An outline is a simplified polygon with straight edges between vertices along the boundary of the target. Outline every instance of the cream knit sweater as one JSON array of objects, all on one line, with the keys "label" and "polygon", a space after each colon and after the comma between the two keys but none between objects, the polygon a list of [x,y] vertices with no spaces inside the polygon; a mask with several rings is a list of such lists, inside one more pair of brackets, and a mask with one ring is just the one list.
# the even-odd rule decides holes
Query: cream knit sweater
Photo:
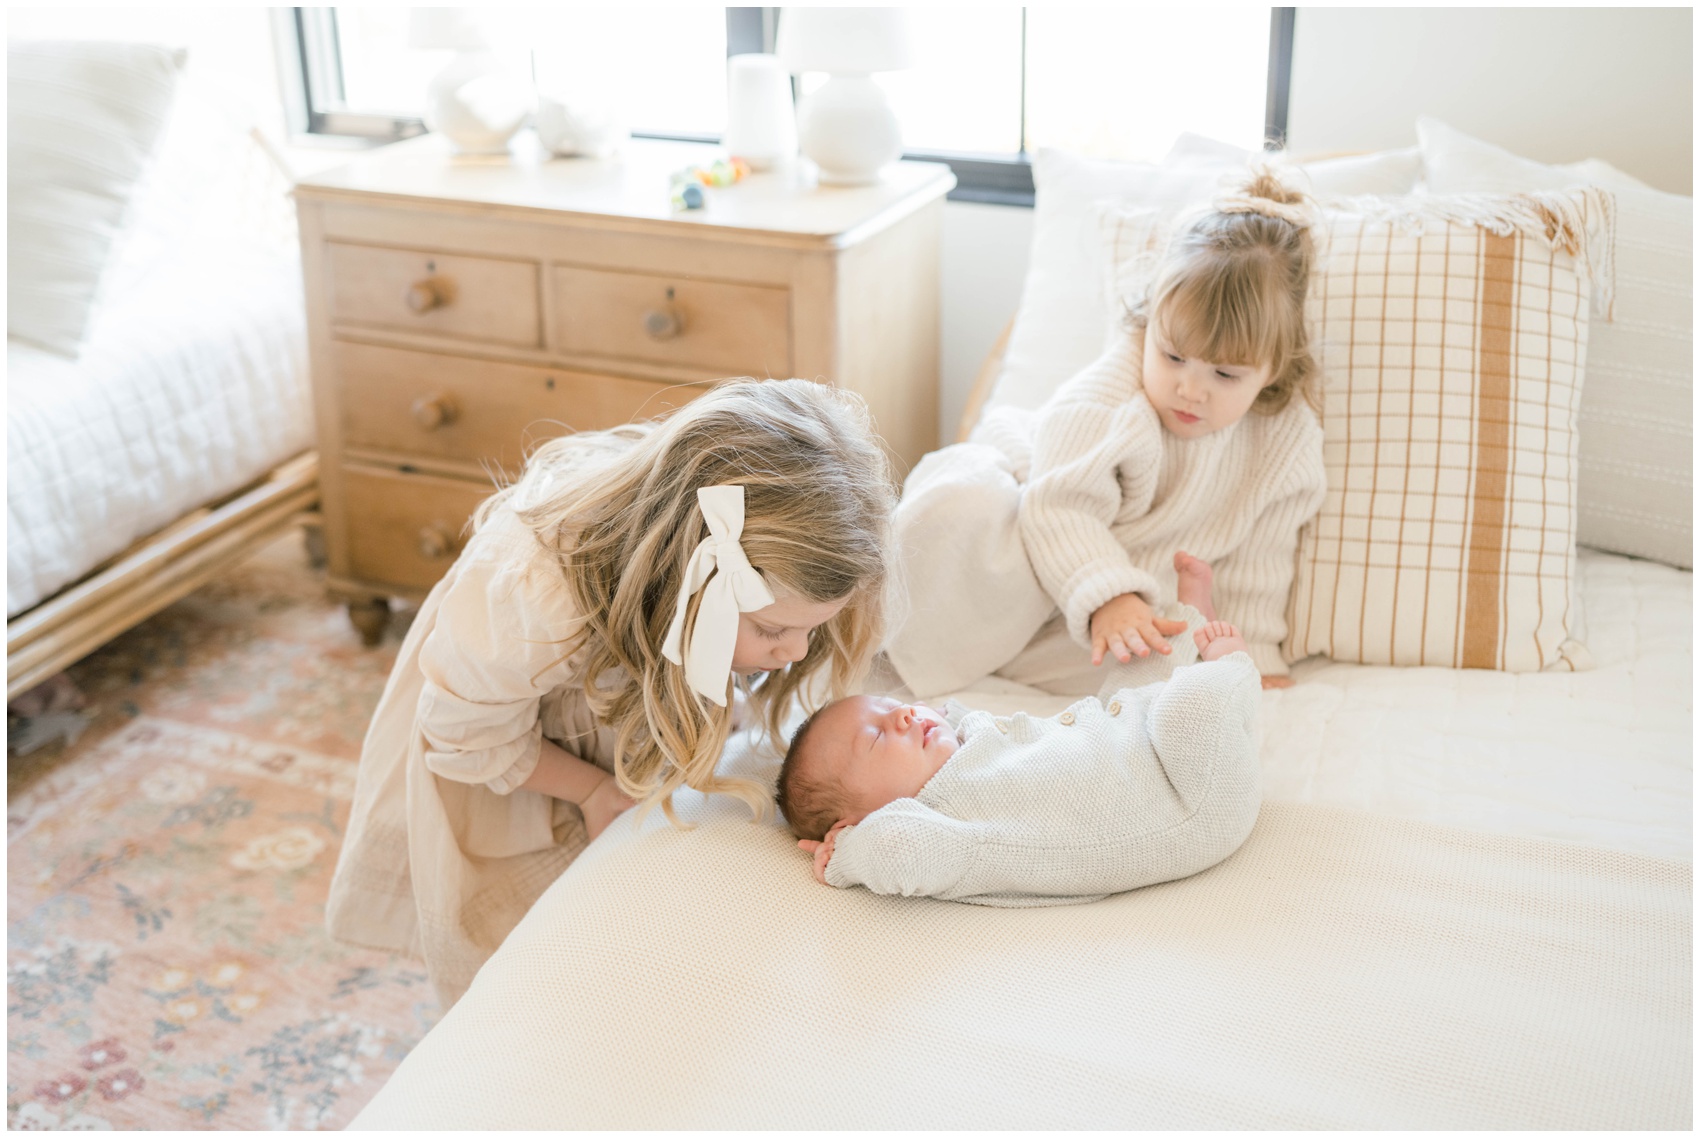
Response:
[{"label": "cream knit sweater", "polygon": [[1152,604],[1174,596],[1173,554],[1182,549],[1214,565],[1216,611],[1241,629],[1255,663],[1266,676],[1288,671],[1278,647],[1287,634],[1286,611],[1299,530],[1320,508],[1325,490],[1321,427],[1310,409],[1297,397],[1277,415],[1249,414],[1230,427],[1191,441],[1167,433],[1142,390],[1142,359],[1134,337],[1125,337],[1057,391],[1043,410],[1034,445],[1030,480],[1020,506],[1020,533],[1034,573],[1065,615],[1072,639],[1089,648],[1091,615],[1121,593],[1138,593]]}]

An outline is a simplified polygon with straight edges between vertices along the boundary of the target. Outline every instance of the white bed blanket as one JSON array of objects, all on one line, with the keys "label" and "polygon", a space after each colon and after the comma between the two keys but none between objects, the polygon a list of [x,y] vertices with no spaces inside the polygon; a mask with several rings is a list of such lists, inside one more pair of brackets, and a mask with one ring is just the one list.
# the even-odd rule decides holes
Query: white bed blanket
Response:
[{"label": "white bed blanket", "polygon": [[[1242,851],[1203,875],[1080,906],[1014,912],[820,887],[782,829],[749,825],[735,804],[681,796],[696,830],[672,831],[657,815],[617,822],[557,882],[357,1120],[365,1128],[1065,1127],[1685,1128],[1691,1124],[1691,573],[1589,553],[1582,573],[1598,670],[1575,675],[1418,671],[1308,664],[1294,690],[1265,694],[1265,813]],[[968,697],[1043,712],[1042,697],[1005,690]]]},{"label": "white bed blanket", "polygon": [[1269,805],[1241,851],[1203,874],[1075,907],[1005,910],[821,888],[801,869],[785,836],[721,810],[688,835],[662,829],[592,846],[538,903],[462,999],[424,1039],[352,1125],[355,1129],[1080,1128],[1682,1128],[1691,1117],[1690,873],[1688,865],[1556,843],[1480,834],[1316,806]]},{"label": "white bed blanket", "polygon": [[80,358],[74,361],[9,340],[7,368],[7,613],[9,618],[41,601],[116,553],[208,501],[236,489],[312,443],[311,398],[307,372],[303,295],[298,265],[291,260],[205,247],[186,250],[136,291],[101,312]]}]

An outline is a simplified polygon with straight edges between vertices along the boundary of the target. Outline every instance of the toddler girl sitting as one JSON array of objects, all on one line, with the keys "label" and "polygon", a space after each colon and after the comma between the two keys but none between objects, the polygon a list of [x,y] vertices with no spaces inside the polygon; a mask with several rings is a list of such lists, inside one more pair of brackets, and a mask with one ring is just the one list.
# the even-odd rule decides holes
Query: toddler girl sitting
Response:
[{"label": "toddler girl sitting", "polygon": [[1168,610],[1188,619],[1201,663],[1176,669],[1167,683],[1128,684],[1141,669],[1172,669],[1177,658],[1157,655],[1125,665],[1100,694],[1047,719],[973,711],[944,715],[924,706],[861,694],[831,703],[805,721],[793,737],[778,780],[778,803],[803,849],[813,854],[816,879],[840,888],[860,884],[874,892],[1016,907],[1081,902],[1198,873],[1232,854],[1253,828],[1260,801],[1256,722],[1261,677],[1234,625],[1205,617],[1209,568],[1200,563],[1182,582],[1206,585],[1203,603]]},{"label": "toddler girl sitting", "polygon": [[1265,171],[1206,207],[1178,220],[1099,359],[1059,387],[1036,416],[1007,406],[986,414],[970,441],[929,454],[910,475],[893,521],[909,604],[908,617],[884,646],[893,671],[917,698],[961,689],[989,673],[1061,696],[1101,692],[1104,660],[1128,661],[1168,650],[1153,605],[1173,587],[1170,552],[1184,546],[1214,564],[1224,606],[1233,612],[1267,688],[1290,685],[1281,647],[1299,532],[1325,497],[1322,430],[1313,409],[1318,379],[1304,318],[1313,250],[1306,197]]}]

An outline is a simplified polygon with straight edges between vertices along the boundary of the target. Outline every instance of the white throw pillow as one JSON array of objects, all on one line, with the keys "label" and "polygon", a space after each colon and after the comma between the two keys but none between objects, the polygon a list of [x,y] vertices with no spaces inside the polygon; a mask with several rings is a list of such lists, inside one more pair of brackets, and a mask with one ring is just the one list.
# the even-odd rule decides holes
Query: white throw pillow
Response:
[{"label": "white throw pillow", "polygon": [[1214,166],[1243,166],[1254,153],[1249,149],[1191,132],[1181,132],[1162,160],[1162,165],[1169,166],[1199,165]]},{"label": "white throw pillow", "polygon": [[107,307],[147,285],[158,275],[169,272],[195,248],[216,246],[221,256],[234,264],[299,256],[290,178],[262,140],[250,108],[235,92],[195,74],[193,66],[186,71],[148,168],[135,186],[122,229],[112,245],[100,283],[89,335],[92,339]]},{"label": "white throw pillow", "polygon": [[1304,172],[1311,192],[1320,195],[1353,196],[1371,194],[1401,196],[1417,191],[1425,180],[1421,149],[1413,147],[1317,160],[1298,164],[1297,168]]},{"label": "white throw pillow", "polygon": [[1532,162],[1424,117],[1417,124],[1431,191],[1436,193],[1537,191],[1587,183],[1612,192],[1617,199],[1616,300],[1612,320],[1596,320],[1591,330],[1581,400],[1578,541],[1594,547],[1692,568],[1693,198],[1654,191],[1597,159],[1561,168]]},{"label": "white throw pillow", "polygon": [[95,41],[21,41],[8,44],[8,334],[74,358],[80,348],[101,276],[133,190],[167,118],[186,52],[157,45]]},{"label": "white throw pillow", "polygon": [[1633,191],[1655,191],[1653,187],[1633,177],[1602,160],[1592,158],[1556,167],[1582,181],[1612,192]]},{"label": "white throw pillow", "polygon": [[1035,208],[1030,264],[1000,374],[990,401],[1027,410],[1038,407],[1063,382],[1097,357],[1110,329],[1109,309],[1100,270],[1100,244],[1095,203],[1106,198],[1176,211],[1213,195],[1225,174],[1218,166],[1180,167],[1089,159],[1061,150],[1041,149],[1034,158]]},{"label": "white throw pillow", "polygon": [[[1424,182],[1421,147],[1406,148],[1296,162],[1289,152],[1279,151],[1262,155],[1277,164],[1303,171],[1302,183],[1317,195],[1409,194]],[[1170,166],[1206,166],[1243,168],[1258,153],[1231,144],[1183,131],[1163,159],[1163,164]]]}]

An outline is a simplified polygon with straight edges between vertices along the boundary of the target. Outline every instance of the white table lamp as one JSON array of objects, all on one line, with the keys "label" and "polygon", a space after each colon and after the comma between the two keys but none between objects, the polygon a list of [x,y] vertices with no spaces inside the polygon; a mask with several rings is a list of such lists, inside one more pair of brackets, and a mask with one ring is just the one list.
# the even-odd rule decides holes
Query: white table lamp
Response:
[{"label": "white table lamp", "polygon": [[493,50],[493,42],[475,8],[413,8],[410,19],[409,47],[427,50],[451,50],[456,53],[427,86],[424,119],[428,129],[441,133],[461,152],[476,154],[502,153],[531,112],[533,99],[528,85],[514,75]]},{"label": "white table lamp", "polygon": [[902,154],[901,129],[883,90],[870,77],[871,73],[907,68],[912,58],[906,13],[899,8],[840,8],[786,7],[781,10],[776,54],[790,72],[821,71],[829,74],[828,82],[803,100],[798,109],[798,130],[802,152],[818,166],[821,183],[851,185],[877,182],[881,168]]}]

